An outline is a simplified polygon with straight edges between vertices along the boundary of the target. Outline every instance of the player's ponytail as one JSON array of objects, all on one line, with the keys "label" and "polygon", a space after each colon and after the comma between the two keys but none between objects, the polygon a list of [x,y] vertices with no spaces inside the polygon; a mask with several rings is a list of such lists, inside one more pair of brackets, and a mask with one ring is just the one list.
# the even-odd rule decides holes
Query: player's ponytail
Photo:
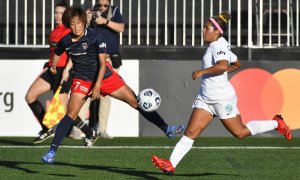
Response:
[{"label": "player's ponytail", "polygon": [[221,35],[223,34],[227,31],[228,27],[229,20],[231,19],[231,16],[228,11],[222,11],[220,15],[211,17],[209,20],[213,23],[215,28],[219,30],[220,30]]}]

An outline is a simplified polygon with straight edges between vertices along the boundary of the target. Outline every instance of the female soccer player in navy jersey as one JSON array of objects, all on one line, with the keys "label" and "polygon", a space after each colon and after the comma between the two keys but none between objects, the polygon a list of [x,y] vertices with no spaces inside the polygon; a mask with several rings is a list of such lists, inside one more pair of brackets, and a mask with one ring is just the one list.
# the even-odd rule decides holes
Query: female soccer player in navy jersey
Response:
[{"label": "female soccer player in navy jersey", "polygon": [[209,44],[209,45],[203,57],[202,69],[194,71],[192,74],[192,79],[195,80],[202,77],[201,87],[193,104],[193,110],[187,127],[185,131],[184,135],[176,145],[171,155],[170,160],[161,159],[156,156],[152,156],[152,160],[154,165],[159,168],[168,175],[173,175],[176,166],[185,155],[192,147],[194,141],[213,119],[214,116],[218,116],[227,130],[234,136],[239,139],[276,129],[288,139],[292,138],[290,129],[285,123],[280,115],[276,115],[272,120],[267,120],[251,121],[244,125],[241,118],[237,105],[237,99],[235,91],[233,87],[228,80],[227,73],[233,72],[240,67],[240,62],[236,55],[231,51],[228,43],[222,36],[227,29],[227,26],[230,19],[230,14],[227,12],[222,12],[220,15],[209,18],[206,22],[203,31],[203,37],[205,42]]},{"label": "female soccer player in navy jersey", "polygon": [[[40,132],[38,137],[34,139],[33,143],[36,144],[41,143],[50,137],[52,137],[54,133],[53,128],[48,128],[42,123],[45,113],[45,111],[42,105],[37,99],[41,95],[51,90],[55,92],[59,86],[61,82],[62,74],[66,71],[67,74],[70,70],[70,66],[66,66],[68,59],[68,55],[65,53],[62,54],[56,63],[57,71],[56,75],[51,73],[50,68],[53,64],[53,60],[54,50],[57,44],[61,38],[71,32],[70,28],[64,26],[62,22],[62,18],[64,11],[68,8],[68,4],[64,0],[59,3],[55,5],[55,12],[54,17],[56,26],[54,30],[50,34],[49,38],[50,48],[50,52],[49,61],[44,65],[44,69],[41,75],[33,82],[28,91],[25,98],[29,106],[38,120],[42,128]],[[98,136],[95,131],[91,130],[79,117],[77,117],[74,124],[83,131],[86,137],[86,142],[94,143],[97,139]],[[71,75],[69,78],[64,80],[66,81],[62,83],[62,88],[60,92],[59,97],[60,101],[66,106],[67,104],[72,81]]]},{"label": "female soccer player in navy jersey", "polygon": [[[109,95],[127,103],[132,107],[136,109],[148,120],[163,130],[168,137],[171,137],[184,131],[184,125],[167,125],[163,119],[155,112],[148,113],[141,110],[138,105],[136,96],[131,88],[125,84],[124,80],[113,70],[109,62],[106,62],[106,44],[103,40],[101,33],[91,29],[85,29],[87,21],[85,11],[78,7],[71,7],[64,12],[63,21],[66,27],[70,27],[72,32],[60,40],[55,49],[54,61],[51,70],[53,74],[57,73],[56,64],[58,61],[61,54],[66,51],[70,57],[71,61],[69,61],[67,66],[69,67],[73,64],[73,82],[71,88],[71,93],[66,114],[57,127],[55,135],[48,153],[42,157],[42,161],[50,164],[54,162],[54,158],[58,147],[72,125],[74,120],[77,116],[88,95],[94,100],[100,98],[100,95]],[[61,80],[64,80],[68,78],[67,71]]]}]

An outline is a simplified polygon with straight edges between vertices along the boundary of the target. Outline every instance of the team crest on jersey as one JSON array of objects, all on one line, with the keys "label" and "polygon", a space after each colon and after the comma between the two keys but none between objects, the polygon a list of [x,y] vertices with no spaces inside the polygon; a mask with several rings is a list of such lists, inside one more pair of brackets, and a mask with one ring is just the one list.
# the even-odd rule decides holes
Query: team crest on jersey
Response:
[{"label": "team crest on jersey", "polygon": [[82,43],[82,46],[85,51],[88,47],[87,43]]}]

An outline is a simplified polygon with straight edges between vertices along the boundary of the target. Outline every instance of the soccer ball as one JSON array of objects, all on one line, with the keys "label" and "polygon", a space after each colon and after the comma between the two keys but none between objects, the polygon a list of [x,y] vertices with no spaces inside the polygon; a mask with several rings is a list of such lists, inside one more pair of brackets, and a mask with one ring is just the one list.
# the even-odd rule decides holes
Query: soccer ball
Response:
[{"label": "soccer ball", "polygon": [[150,112],[154,111],[158,109],[161,103],[161,98],[159,94],[154,90],[150,88],[149,88],[142,90],[138,95],[137,99],[139,106],[143,111]]}]

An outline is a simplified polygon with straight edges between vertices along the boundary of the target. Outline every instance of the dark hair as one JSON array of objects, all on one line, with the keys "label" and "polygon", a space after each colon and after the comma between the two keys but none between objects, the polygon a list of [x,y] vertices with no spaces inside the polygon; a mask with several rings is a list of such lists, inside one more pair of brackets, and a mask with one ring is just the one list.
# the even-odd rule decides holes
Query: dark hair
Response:
[{"label": "dark hair", "polygon": [[66,27],[70,28],[70,23],[73,18],[77,16],[78,16],[79,19],[82,23],[83,21],[84,26],[86,26],[87,22],[86,14],[84,10],[80,7],[69,7],[71,8],[67,8],[62,17],[62,21],[65,27]]},{"label": "dark hair", "polygon": [[55,5],[55,7],[59,7],[57,6],[62,7],[63,7],[67,9],[69,6],[67,2],[65,1],[67,0],[62,0],[61,2]]},{"label": "dark hair", "polygon": [[[227,31],[229,21],[231,18],[231,16],[228,11],[225,11],[221,12],[221,14],[217,16],[215,16],[211,17],[215,20],[222,29],[224,33]],[[214,24],[215,29],[218,29],[215,26]]]}]

